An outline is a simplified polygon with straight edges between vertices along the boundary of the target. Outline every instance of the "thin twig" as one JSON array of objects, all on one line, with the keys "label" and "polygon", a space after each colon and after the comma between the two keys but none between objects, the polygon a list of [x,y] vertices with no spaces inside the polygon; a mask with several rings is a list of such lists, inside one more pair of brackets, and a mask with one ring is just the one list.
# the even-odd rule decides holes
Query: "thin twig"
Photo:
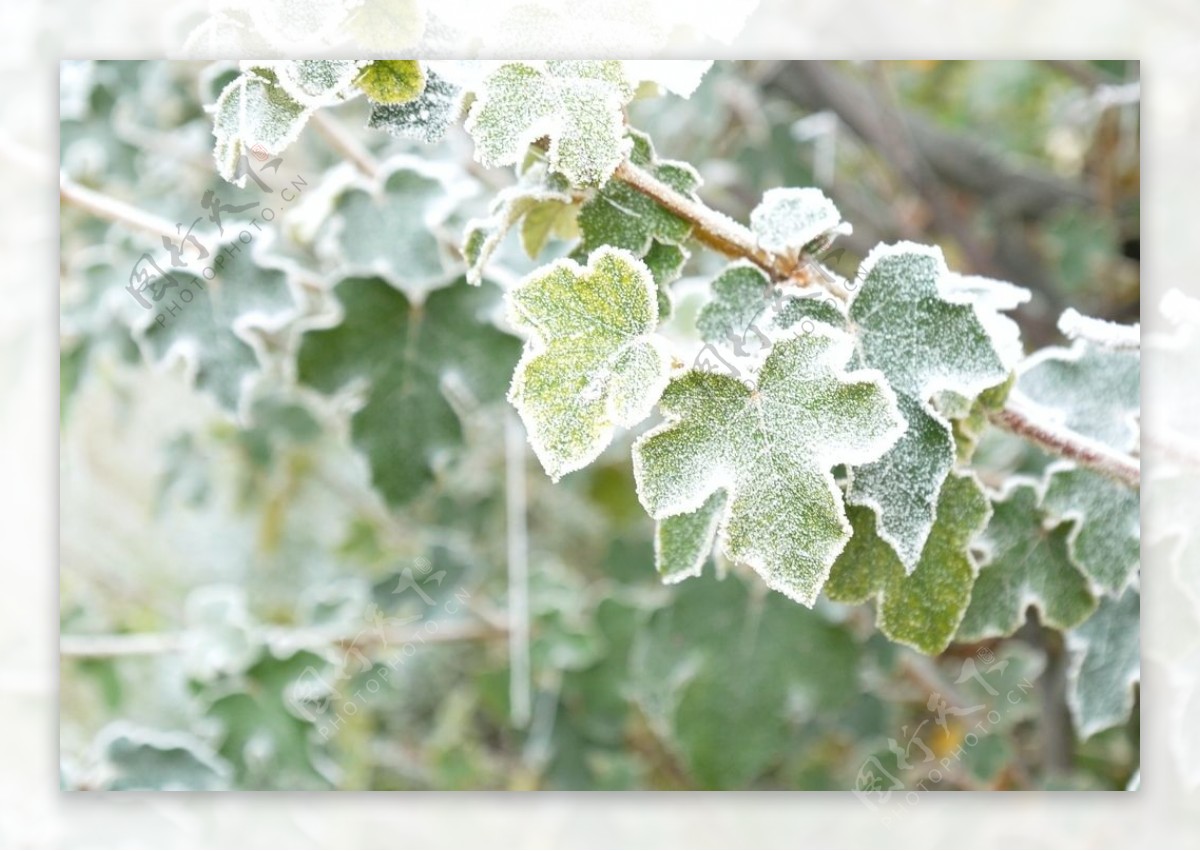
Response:
[{"label": "thin twig", "polygon": [[380,168],[378,160],[356,139],[352,136],[340,122],[325,110],[318,110],[309,119],[310,123],[334,150],[338,151],[350,161],[365,175],[373,179],[379,176]]},{"label": "thin twig", "polygon": [[990,418],[994,424],[1030,441],[1052,453],[1071,460],[1116,479],[1134,488],[1140,488],[1140,463],[1132,457],[1116,451],[1104,444],[1065,428],[1036,421],[1029,412],[1010,400],[1009,405],[1003,409],[992,414]]},{"label": "thin twig", "polygon": [[177,229],[166,220],[127,203],[87,188],[71,180],[64,175],[60,179],[60,199],[107,221],[122,224],[134,230],[173,241],[178,236]]},{"label": "thin twig", "polygon": [[646,195],[668,210],[692,224],[694,237],[703,244],[725,255],[750,260],[764,270],[775,280],[787,280],[803,287],[817,282],[839,298],[846,297],[826,276],[812,274],[805,258],[795,259],[769,252],[760,247],[755,236],[749,229],[725,215],[681,193],[627,160],[617,168],[614,177]]},{"label": "thin twig", "polygon": [[[260,632],[265,644],[300,649],[316,649],[330,647],[341,647],[358,649],[391,647],[416,642],[431,644],[486,640],[503,636],[505,631],[484,623],[442,624],[435,630],[408,628],[365,629],[356,635],[309,628],[267,628]],[[64,658],[115,658],[119,657],[165,655],[182,652],[187,646],[189,634],[182,632],[89,635],[64,635],[60,637],[60,656]]]}]

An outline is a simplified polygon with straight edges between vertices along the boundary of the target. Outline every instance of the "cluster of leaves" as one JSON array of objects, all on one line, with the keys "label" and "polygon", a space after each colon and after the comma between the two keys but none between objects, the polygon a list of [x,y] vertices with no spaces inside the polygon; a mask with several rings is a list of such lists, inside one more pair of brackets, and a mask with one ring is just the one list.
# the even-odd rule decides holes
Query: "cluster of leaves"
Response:
[{"label": "cluster of leaves", "polygon": [[[628,167],[701,210],[697,169],[659,156],[649,137],[628,126],[625,109],[656,86],[685,93],[696,84],[644,62],[592,61],[445,63],[405,61],[273,60],[223,68],[211,117],[219,175],[247,190],[246,156],[290,154],[315,111],[365,97],[368,126],[423,144],[439,141],[461,117],[481,166],[514,168],[515,179],[488,200],[466,169],[423,146],[386,159],[373,176],[332,174],[287,229],[288,247],[267,240],[230,268],[213,295],[163,326],[144,322],[131,335],[146,360],[161,367],[183,359],[196,386],[239,420],[235,439],[260,473],[298,455],[292,470],[310,470],[316,443],[342,433],[365,463],[362,490],[418,529],[497,524],[497,442],[471,436],[497,421],[506,392],[545,475],[532,486],[535,710],[557,718],[536,783],[561,788],[848,786],[855,778],[828,765],[868,755],[913,716],[862,684],[869,669],[902,678],[906,651],[871,637],[847,607],[874,600],[879,634],[953,666],[961,649],[982,645],[1011,663],[1009,674],[1036,678],[1041,665],[1014,637],[1034,609],[1041,624],[1066,634],[1069,704],[1081,740],[1128,720],[1138,676],[1138,491],[1077,463],[1036,458],[1020,476],[990,463],[991,415],[1016,402],[1048,424],[1124,454],[1137,454],[1139,353],[1086,341],[1025,355],[1016,323],[1004,315],[1030,296],[1018,286],[951,273],[938,249],[905,242],[877,246],[848,280],[822,265],[818,256],[851,227],[820,189],[780,188],[766,192],[743,227],[709,214],[751,240],[757,256],[727,262],[705,249],[707,225],[621,178]],[[184,673],[198,715],[219,732],[181,740],[113,727],[95,741],[101,786],[186,788],[304,788],[349,784],[337,745],[316,735],[329,714],[299,712],[291,698],[309,670],[367,683],[375,667],[348,674],[334,656],[265,643],[260,622],[210,644],[233,648],[219,661]],[[506,668],[484,653],[441,647],[370,699],[376,708],[474,680],[456,714],[416,699],[363,734],[420,751],[416,770],[376,769],[359,784],[383,788],[496,786],[511,781]],[[387,561],[377,518],[354,515],[343,530],[345,549],[377,566]],[[1002,762],[981,752],[968,758],[967,774],[999,783]],[[673,286],[690,268],[705,294],[688,307]],[[482,534],[465,561],[484,566],[504,558]],[[503,581],[484,571],[468,583],[479,596],[504,595]],[[240,602],[196,626],[246,621]],[[653,540],[628,508],[638,503],[654,522]],[[818,742],[831,758],[823,763],[796,741]],[[99,286],[113,278],[111,259],[92,272]],[[594,600],[583,588],[589,580],[611,591]],[[380,602],[394,574],[371,586]],[[631,462],[617,461],[632,429]],[[795,647],[813,648],[797,665]]]}]

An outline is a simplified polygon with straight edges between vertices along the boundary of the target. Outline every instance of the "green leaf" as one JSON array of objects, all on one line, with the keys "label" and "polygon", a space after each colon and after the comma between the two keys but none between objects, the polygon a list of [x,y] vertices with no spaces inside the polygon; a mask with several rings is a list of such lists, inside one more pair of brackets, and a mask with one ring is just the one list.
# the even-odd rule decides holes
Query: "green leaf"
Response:
[{"label": "green leaf", "polygon": [[566,176],[575,185],[600,185],[606,181],[629,151],[631,143],[625,136],[622,109],[634,94],[619,61],[569,60],[506,63],[486,77],[464,124],[476,143],[476,159],[487,167],[511,165],[522,160],[529,145],[543,137],[549,137],[548,156],[550,169]]},{"label": "green leaf", "polygon": [[398,138],[409,138],[433,144],[441,140],[449,127],[457,118],[462,102],[462,90],[433,72],[426,69],[426,83],[419,96],[402,103],[373,103],[368,122],[369,127],[383,130]]},{"label": "green leaf", "polygon": [[351,417],[351,437],[370,465],[373,483],[391,506],[410,501],[434,476],[435,459],[444,451],[457,449],[462,443],[462,427],[450,399],[451,395],[459,405],[495,402],[520,349],[517,340],[488,323],[487,314],[496,304],[494,289],[469,287],[464,280],[432,293],[420,307],[380,279],[348,278],[333,289],[344,313],[332,328],[305,332],[298,353],[298,380],[325,393],[334,393],[353,381],[366,383],[366,403]]},{"label": "green leaf", "polygon": [[414,100],[420,96],[425,87],[425,72],[417,60],[376,60],[367,65],[358,76],[355,83],[373,103],[388,105],[403,104]]},{"label": "green leaf", "polygon": [[666,385],[670,361],[664,340],[653,334],[658,322],[657,292],[650,272],[640,260],[621,249],[603,248],[593,254],[585,268],[566,258],[532,273],[508,294],[512,322],[532,332],[514,375],[508,397],[523,418],[532,448],[548,474],[555,480],[592,462],[610,442],[615,426],[633,426],[646,418]]},{"label": "green leaf", "polygon": [[701,310],[697,318],[696,325],[702,339],[709,343],[724,343],[731,340],[741,340],[755,320],[766,311],[773,289],[770,280],[760,268],[747,261],[738,261],[727,266],[712,282],[713,297]]},{"label": "green leaf", "polygon": [[451,204],[456,190],[449,177],[422,162],[400,156],[386,165],[377,181],[354,179],[333,195],[329,217],[318,227],[313,248],[328,270],[339,277],[380,275],[416,301],[432,290],[444,286],[461,274],[461,265],[443,250],[438,234],[452,211]]},{"label": "green leaf", "polygon": [[292,706],[291,690],[309,678],[323,679],[329,672],[329,661],[314,653],[301,650],[281,658],[265,651],[259,661],[245,673],[246,681],[235,681],[205,692],[211,698],[206,715],[219,726],[221,733],[219,753],[234,766],[238,788],[254,790],[323,790],[331,787],[329,767],[318,756],[314,725],[296,714]]},{"label": "green leaf", "polygon": [[909,429],[880,461],[854,469],[847,501],[872,508],[877,513],[879,536],[894,548],[908,572],[914,569],[936,517],[937,495],[957,456],[950,424],[929,405],[934,394],[948,391],[969,399],[1004,380],[1008,373],[989,333],[972,306],[953,302],[944,296],[940,286],[948,274],[940,249],[909,243],[877,246],[862,264],[848,313],[851,324],[857,331],[863,364],[881,370],[898,396]]},{"label": "green leaf", "polygon": [[1031,606],[1037,609],[1043,624],[1061,630],[1072,628],[1085,620],[1095,610],[1097,603],[1090,590],[1088,580],[1075,566],[1067,548],[1071,526],[1065,524],[1046,530],[1039,507],[1040,496],[1035,482],[1019,477],[1010,480],[1009,488],[993,500],[993,516],[986,530],[979,538],[979,546],[987,554],[987,562],[979,572],[970,603],[956,638],[963,642],[1013,634],[1024,622],[1026,610]]},{"label": "green leaf", "polygon": [[838,464],[866,463],[882,454],[893,444],[903,427],[893,395],[877,371],[844,372],[853,351],[853,340],[840,332],[823,326],[806,335],[774,344],[752,389],[730,376],[693,370],[672,381],[659,403],[666,422],[637,440],[632,455],[640,500],[652,517],[660,520],[697,510],[719,489],[730,494],[719,525],[728,558],[755,568],[769,587],[811,607],[851,532],[831,469]]},{"label": "green leaf", "polygon": [[1045,512],[1056,521],[1070,521],[1073,525],[1068,541],[1069,551],[1077,566],[1103,590],[1118,597],[1136,575],[1140,557],[1140,500],[1138,492],[1100,473],[1063,463],[1049,469],[1042,506]]},{"label": "green leaf", "polygon": [[224,88],[213,109],[214,120],[213,133],[216,139],[214,155],[218,171],[222,177],[240,187],[245,187],[248,174],[238,174],[240,161],[252,149],[258,147],[273,155],[279,153],[296,139],[313,109],[298,102],[280,85],[272,72],[264,70],[251,70],[243,73]]},{"label": "green leaf", "polygon": [[942,653],[953,639],[969,603],[978,567],[969,545],[987,523],[991,508],[982,488],[972,475],[955,473],[946,478],[939,498],[937,518],[914,571],[908,575],[892,549],[875,534],[875,515],[870,509],[854,506],[848,512],[855,532],[835,564],[824,590],[831,600],[857,604],[878,596],[878,628],[885,636],[930,655]]},{"label": "green leaf", "polygon": [[655,613],[648,624],[638,635],[631,655],[629,692],[658,735],[677,753],[696,787],[710,789],[745,789],[781,760],[781,744],[798,735],[796,716],[807,721],[843,710],[858,693],[859,650],[848,632],[774,594],[759,599],[744,582],[733,579],[681,585],[671,605]]},{"label": "green leaf", "polygon": [[104,729],[98,736],[104,775],[103,788],[114,791],[218,791],[229,788],[230,766],[200,739],[183,732],[164,732],[138,727],[122,722],[115,722]]},{"label": "green leaf", "polygon": [[821,190],[814,188],[774,188],[765,192],[759,205],[752,211],[750,219],[751,229],[757,237],[760,247],[775,254],[797,256],[807,249],[809,253],[825,246],[837,233],[850,233],[850,226],[842,221],[841,215],[834,204]]},{"label": "green leaf", "polygon": [[525,171],[517,183],[499,192],[490,206],[488,217],[470,220],[467,224],[463,244],[463,253],[468,265],[467,278],[470,283],[477,284],[482,280],[485,265],[509,229],[524,217],[551,205],[570,205],[574,199],[564,178],[549,172],[538,162]]},{"label": "green leaf", "polygon": [[[649,252],[654,242],[679,245],[689,237],[692,229],[690,223],[665,209],[654,200],[620,180],[608,180],[579,210],[578,224],[582,237],[578,252],[585,256],[601,246],[608,245],[626,249],[641,257]],[[628,136],[632,141],[631,161],[683,195],[694,198],[694,192],[701,182],[699,175],[690,165],[682,162],[658,160],[649,137],[631,129]]]},{"label": "green leaf", "polygon": [[1123,451],[1132,451],[1138,446],[1140,402],[1140,356],[1138,350],[1109,350],[1081,341],[1069,348],[1045,348],[1028,359],[1020,368],[1015,393],[1037,405],[1039,417]]},{"label": "green leaf", "polygon": [[271,71],[276,75],[278,82],[297,103],[313,108],[335,104],[346,99],[350,87],[363,64],[360,60],[255,60],[250,63],[250,67]]},{"label": "green leaf", "polygon": [[655,558],[657,570],[665,583],[675,583],[701,574],[702,568],[712,551],[720,519],[725,508],[726,494],[722,491],[717,491],[696,511],[671,516],[657,522],[655,537]]},{"label": "green leaf", "polygon": [[[199,273],[167,268],[177,285],[164,285],[162,297],[144,317],[145,321],[135,334],[146,359],[162,366],[181,359],[196,387],[213,395],[226,410],[237,411],[246,390],[261,370],[260,359],[264,351],[263,334],[280,330],[298,314],[294,294],[283,271],[260,265],[249,255],[253,249],[233,238],[210,248],[210,256],[201,262],[211,264]],[[211,280],[202,273],[211,267],[215,271]]]},{"label": "green leaf", "polygon": [[1136,588],[1129,588],[1118,599],[1104,598],[1095,614],[1080,626],[1066,634],[1066,643],[1070,658],[1068,677],[1067,700],[1079,738],[1086,739],[1101,731],[1125,722],[1134,708],[1134,686],[1140,679],[1140,595]]}]

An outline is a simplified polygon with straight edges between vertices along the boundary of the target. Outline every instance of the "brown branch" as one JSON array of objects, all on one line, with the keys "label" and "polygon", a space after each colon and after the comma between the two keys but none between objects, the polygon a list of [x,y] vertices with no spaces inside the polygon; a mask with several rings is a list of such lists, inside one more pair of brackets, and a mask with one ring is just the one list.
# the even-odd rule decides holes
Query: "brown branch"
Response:
[{"label": "brown branch", "polygon": [[743,225],[702,203],[679,192],[643,169],[626,160],[617,169],[613,176],[656,201],[661,206],[692,224],[694,237],[703,244],[727,256],[747,259],[759,266],[775,280],[793,282],[800,287],[818,283],[840,299],[847,295],[825,276],[812,273],[808,258],[803,255],[796,259],[766,251],[760,247],[754,234]]},{"label": "brown branch", "polygon": [[1026,411],[1010,402],[1009,406],[992,414],[990,418],[993,423],[1035,444],[1052,453],[1071,460],[1118,480],[1134,488],[1140,488],[1140,464],[1136,459],[1114,450],[1106,445],[1072,431],[1037,421]]}]

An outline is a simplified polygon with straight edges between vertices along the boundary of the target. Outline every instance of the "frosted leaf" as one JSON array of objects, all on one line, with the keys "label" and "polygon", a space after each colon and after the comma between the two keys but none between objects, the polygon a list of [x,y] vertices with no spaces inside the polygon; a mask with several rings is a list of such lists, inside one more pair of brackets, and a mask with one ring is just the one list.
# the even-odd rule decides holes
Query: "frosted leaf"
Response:
[{"label": "frosted leaf", "polygon": [[1046,530],[1039,507],[1040,497],[1035,482],[1015,477],[1005,492],[993,499],[993,517],[978,543],[988,556],[975,584],[970,604],[959,629],[957,641],[978,641],[986,638],[1011,635],[1024,623],[1026,610],[1031,606],[1037,609],[1043,624],[1062,630],[1077,626],[1095,610],[1097,603],[1090,592],[1088,580],[1074,565],[1067,546],[1071,528],[1065,524]]},{"label": "frosted leaf", "polygon": [[665,583],[676,583],[688,578],[698,576],[712,551],[720,519],[725,507],[726,497],[724,491],[717,491],[697,510],[665,518],[657,522],[655,536],[655,558],[657,571]]},{"label": "frosted leaf", "polygon": [[185,732],[165,732],[133,725],[126,722],[114,722],[101,730],[96,739],[96,749],[100,754],[103,789],[114,791],[166,791],[205,792],[230,789],[231,769],[203,740]]},{"label": "frosted leaf", "polygon": [[763,249],[776,254],[796,256],[817,239],[824,243],[834,235],[850,232],[850,226],[842,221],[841,215],[832,201],[817,188],[775,188],[765,192],[759,205],[752,211],[750,219],[751,228]]},{"label": "frosted leaf", "polygon": [[411,138],[431,144],[440,141],[452,122],[456,120],[462,103],[462,90],[431,71],[427,70],[425,87],[418,97],[401,104],[373,104],[368,121],[369,127],[383,130],[399,138]]},{"label": "frosted leaf", "polygon": [[[690,223],[665,209],[654,200],[620,180],[608,180],[580,209],[578,223],[582,237],[579,251],[587,254],[605,244],[628,250],[643,257],[650,249],[653,241],[679,245],[689,237],[692,227]],[[658,159],[648,136],[632,129],[628,135],[632,142],[631,161],[683,195],[694,198],[694,193],[702,181],[691,165],[681,162]]]},{"label": "frosted leaf", "polygon": [[298,311],[294,295],[283,271],[258,264],[241,252],[250,252],[233,237],[223,243],[210,246],[210,261],[221,255],[229,260],[221,265],[210,280],[201,270],[169,269],[174,285],[164,283],[162,298],[144,313],[144,321],[135,334],[147,361],[163,366],[182,360],[195,387],[212,394],[226,410],[240,412],[243,397],[261,370],[260,360],[264,353],[263,332],[277,331],[294,319]]},{"label": "frosted leaf", "polygon": [[364,62],[359,60],[253,60],[242,64],[250,70],[257,68],[273,71],[279,83],[293,100],[306,107],[313,108],[335,104],[345,100],[353,82]]},{"label": "frosted leaf", "polygon": [[1084,740],[1101,731],[1126,722],[1134,708],[1134,686],[1140,679],[1140,595],[1136,588],[1129,588],[1117,599],[1105,598],[1093,616],[1080,626],[1066,633],[1065,639],[1070,659],[1067,678],[1067,700],[1079,739]]},{"label": "frosted leaf", "polygon": [[690,97],[699,86],[705,74],[713,64],[713,60],[623,60],[627,76],[631,81],[656,83],[671,92],[685,98]]},{"label": "frosted leaf", "polygon": [[389,105],[404,104],[415,100],[423,91],[426,83],[424,70],[416,60],[377,60],[366,65],[356,79],[355,83],[373,103]]},{"label": "frosted leaf", "polygon": [[1138,349],[1140,345],[1141,331],[1139,322],[1130,326],[1085,316],[1070,307],[1059,317],[1058,328],[1070,340],[1086,340],[1106,348],[1129,349]]},{"label": "frosted leaf", "polygon": [[680,278],[684,267],[691,254],[686,249],[677,245],[655,242],[642,259],[650,270],[658,289],[658,296],[660,320],[669,316],[673,309],[668,289],[669,285]]},{"label": "frosted leaf", "polygon": [[1024,356],[1019,324],[1002,314],[1011,311],[1028,302],[1033,294],[1027,289],[1018,287],[1010,283],[979,276],[951,273],[942,281],[941,292],[948,301],[974,305],[980,320],[991,336],[996,350],[1008,370],[1013,370]]},{"label": "frosted leaf", "polygon": [[667,382],[670,360],[664,341],[653,334],[658,323],[657,293],[651,274],[640,260],[621,249],[603,248],[591,255],[586,268],[569,259],[560,260],[529,275],[507,295],[513,323],[532,332],[524,354],[513,376],[509,397],[524,421],[530,443],[547,473],[555,480],[592,462],[609,443],[616,426],[634,426],[648,416]]},{"label": "frosted leaf", "polygon": [[863,364],[881,370],[895,391],[908,424],[907,432],[887,455],[877,462],[854,469],[848,498],[851,503],[873,507],[878,517],[877,534],[893,547],[908,571],[914,569],[935,518],[937,495],[956,458],[951,426],[929,403],[935,394],[949,391],[970,400],[986,389],[1004,381],[1008,372],[987,330],[972,306],[947,301],[940,288],[948,273],[939,249],[904,242],[876,247],[861,265],[849,310],[850,326],[857,331]]},{"label": "frosted leaf", "polygon": [[279,153],[296,139],[313,110],[296,101],[276,80],[272,72],[264,70],[250,70],[240,75],[225,87],[213,108],[215,145],[214,156],[221,177],[240,187],[245,187],[248,174],[237,176],[239,161],[257,147],[271,154]]},{"label": "frosted leaf", "polygon": [[529,145],[543,137],[549,137],[548,159],[551,170],[559,172],[576,185],[600,185],[606,181],[629,151],[632,143],[625,137],[622,108],[634,94],[619,61],[550,60],[543,62],[507,62],[486,78],[469,112],[465,126],[475,140],[477,160],[488,167],[516,164],[523,158]]},{"label": "frosted leaf", "polygon": [[1102,474],[1066,463],[1055,464],[1048,472],[1043,503],[1044,512],[1057,521],[1070,521],[1074,525],[1068,540],[1070,552],[1077,566],[1101,588],[1118,596],[1135,576],[1140,558],[1140,500],[1138,492]]},{"label": "frosted leaf", "polygon": [[1037,405],[1039,417],[1083,435],[1099,440],[1121,451],[1130,451],[1137,448],[1139,438],[1140,384],[1140,358],[1137,350],[1113,350],[1101,348],[1084,341],[1078,341],[1068,349],[1056,347],[1041,350],[1026,360],[1019,370],[1015,393]]},{"label": "frosted leaf", "polygon": [[766,310],[773,288],[769,279],[759,267],[747,261],[738,261],[727,266],[712,282],[713,297],[701,310],[697,318],[696,325],[702,339],[709,343],[723,343],[730,340],[741,340],[753,322]]},{"label": "frosted leaf", "polygon": [[467,223],[463,241],[463,253],[468,265],[467,278],[470,283],[479,284],[488,260],[510,228],[525,216],[547,204],[570,205],[573,200],[569,187],[561,176],[548,173],[543,165],[535,164],[525,172],[517,183],[499,192],[490,205],[489,214],[486,218],[473,219]]},{"label": "frosted leaf", "polygon": [[939,499],[937,517],[915,569],[909,576],[891,548],[875,534],[875,515],[870,509],[852,505],[848,513],[855,532],[833,567],[825,592],[831,600],[858,604],[877,596],[877,625],[886,637],[931,655],[942,653],[953,639],[969,603],[978,568],[969,546],[988,521],[991,508],[980,484],[970,475],[955,473],[946,478]]},{"label": "frosted leaf", "polygon": [[894,397],[877,370],[844,372],[853,351],[853,341],[841,332],[822,326],[809,334],[777,342],[765,360],[754,389],[727,375],[692,370],[671,381],[659,404],[666,422],[637,440],[632,454],[640,501],[653,518],[660,520],[697,510],[719,489],[729,493],[720,524],[724,550],[730,559],[753,567],[769,587],[811,607],[851,532],[831,469],[838,464],[864,463],[878,457],[894,443],[903,426]]},{"label": "frosted leaf", "polygon": [[331,201],[330,214],[317,230],[314,241],[314,250],[327,269],[340,276],[381,276],[418,301],[428,292],[452,281],[461,271],[461,266],[443,250],[438,234],[452,211],[455,188],[450,177],[418,160],[401,157],[387,163],[376,181],[356,179],[336,189]]},{"label": "frosted leaf", "polygon": [[365,393],[365,403],[351,417],[351,438],[370,466],[373,485],[391,506],[410,501],[434,476],[434,461],[441,452],[458,449],[462,443],[462,429],[458,415],[446,397],[449,384],[466,390],[454,397],[461,402],[464,395],[478,404],[498,401],[505,379],[518,358],[519,341],[495,328],[484,317],[499,301],[494,287],[470,287],[462,280],[430,294],[421,307],[379,278],[347,278],[332,290],[343,310],[332,327],[304,332],[298,352],[298,380],[328,395],[356,385]]}]

